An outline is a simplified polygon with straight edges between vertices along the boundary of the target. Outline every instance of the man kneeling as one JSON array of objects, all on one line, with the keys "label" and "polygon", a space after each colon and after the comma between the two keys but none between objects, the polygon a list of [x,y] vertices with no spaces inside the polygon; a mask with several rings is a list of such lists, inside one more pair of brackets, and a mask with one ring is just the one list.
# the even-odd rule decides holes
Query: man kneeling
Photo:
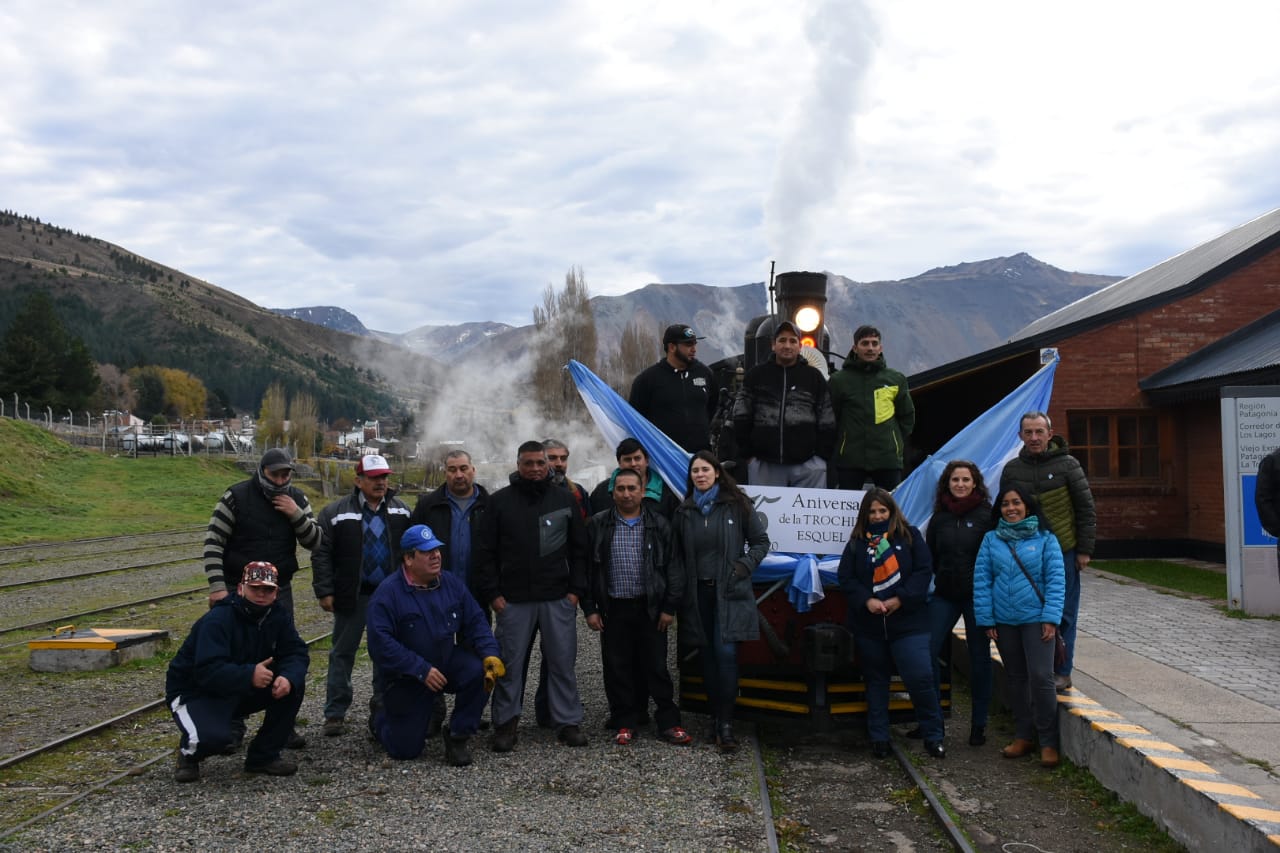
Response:
[{"label": "man kneeling", "polygon": [[276,603],[279,581],[276,566],[265,561],[246,564],[237,593],[219,600],[196,622],[167,670],[165,698],[181,733],[175,778],[179,783],[199,780],[201,762],[206,756],[230,753],[233,741],[232,720],[266,709],[264,723],[248,747],[244,768],[247,772],[283,776],[295,774],[297,765],[281,757],[303,699],[309,657],[306,645],[296,631],[290,613]]},{"label": "man kneeling", "polygon": [[433,712],[434,697],[442,692],[455,693],[454,710],[445,735],[445,759],[456,767],[472,763],[467,740],[477,731],[484,706],[496,678],[505,674],[497,643],[480,608],[462,580],[455,574],[442,572],[441,542],[427,525],[410,526],[401,538],[402,570],[387,578],[371,597],[367,618],[369,655],[385,679],[383,705],[375,711],[371,725],[375,735],[393,759],[410,760],[422,754]]}]

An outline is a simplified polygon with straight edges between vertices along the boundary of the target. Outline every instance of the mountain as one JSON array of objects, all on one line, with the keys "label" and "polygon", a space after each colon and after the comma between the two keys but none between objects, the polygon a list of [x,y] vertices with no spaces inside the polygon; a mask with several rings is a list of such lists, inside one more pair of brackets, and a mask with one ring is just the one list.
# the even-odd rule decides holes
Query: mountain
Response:
[{"label": "mountain", "polygon": [[368,333],[387,342],[421,353],[429,353],[434,360],[447,363],[464,356],[477,347],[483,346],[493,338],[504,335],[512,331],[514,327],[504,323],[484,321],[445,326],[424,326],[402,334],[375,331]]},{"label": "mountain", "polygon": [[256,413],[266,386],[280,380],[289,395],[306,390],[315,398],[322,418],[374,418],[409,410],[436,385],[440,367],[421,355],[373,338],[344,333],[266,310],[228,291],[132,253],[119,246],[9,211],[0,213],[0,334],[32,288],[48,291],[66,328],[85,342],[94,360],[126,370],[134,366],[155,365],[184,369],[200,378],[212,396],[226,398],[237,411]]},{"label": "mountain", "polygon": [[271,309],[273,313],[285,316],[356,336],[369,336],[370,333],[357,316],[342,308],[333,306],[315,306],[311,307],[280,309]]},{"label": "mountain", "polygon": [[[842,276],[828,274],[826,319],[836,366],[851,347],[853,330],[864,323],[876,326],[882,333],[887,358],[894,367],[911,374],[999,345],[1032,321],[1116,281],[1120,277],[1067,272],[1021,253],[1011,256],[932,269],[911,278],[894,281],[858,282]],[[744,351],[745,326],[768,309],[765,283],[727,287],[687,284],[653,284],[621,296],[597,296],[592,299],[601,357],[615,346],[627,324],[635,319],[653,331],[655,342],[667,324],[685,322],[708,339],[699,344],[699,358],[709,363]],[[399,342],[434,359],[476,364],[514,361],[528,350],[535,328],[531,325],[504,330],[494,329],[487,338],[466,337],[469,345],[459,350],[455,341],[468,326],[426,327],[399,336]]]}]

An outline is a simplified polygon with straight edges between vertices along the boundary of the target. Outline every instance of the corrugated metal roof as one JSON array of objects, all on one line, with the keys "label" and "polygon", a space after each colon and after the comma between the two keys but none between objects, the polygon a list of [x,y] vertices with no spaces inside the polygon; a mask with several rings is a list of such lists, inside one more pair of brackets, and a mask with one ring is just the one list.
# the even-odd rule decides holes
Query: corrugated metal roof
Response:
[{"label": "corrugated metal roof", "polygon": [[1280,366],[1280,309],[1208,345],[1167,367],[1140,381],[1138,386],[1145,391],[1153,391],[1205,380],[1221,378],[1242,373]]},{"label": "corrugated metal roof", "polygon": [[1219,267],[1236,259],[1251,248],[1280,233],[1280,207],[1220,236],[1074,302],[1028,325],[1009,339],[1009,343],[1042,335],[1153,299],[1157,299],[1173,291],[1193,284]]}]

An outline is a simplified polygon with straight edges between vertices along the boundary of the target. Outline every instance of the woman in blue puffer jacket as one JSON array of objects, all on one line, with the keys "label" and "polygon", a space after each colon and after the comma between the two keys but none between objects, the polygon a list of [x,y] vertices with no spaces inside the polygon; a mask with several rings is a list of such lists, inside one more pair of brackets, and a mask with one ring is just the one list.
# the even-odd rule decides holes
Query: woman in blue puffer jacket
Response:
[{"label": "woman in blue puffer jacket", "polygon": [[1059,739],[1054,671],[1055,638],[1062,611],[1065,591],[1064,561],[1059,543],[1047,526],[1034,499],[1017,487],[1002,492],[995,510],[998,517],[996,528],[985,535],[977,556],[974,572],[974,621],[996,642],[1004,664],[1010,704],[1015,720],[1015,740],[1001,751],[1005,758],[1018,758],[1032,753],[1032,733],[1038,734],[1043,767],[1057,767]]}]

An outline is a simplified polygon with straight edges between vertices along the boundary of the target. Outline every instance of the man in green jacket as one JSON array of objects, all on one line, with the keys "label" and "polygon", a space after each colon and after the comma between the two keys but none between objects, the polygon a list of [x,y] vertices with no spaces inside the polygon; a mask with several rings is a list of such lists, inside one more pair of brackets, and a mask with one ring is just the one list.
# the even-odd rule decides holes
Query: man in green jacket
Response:
[{"label": "man in green jacket", "polygon": [[1024,413],[1020,420],[1019,435],[1024,445],[1018,456],[1006,463],[1000,478],[1000,490],[993,498],[996,502],[1009,488],[1018,487],[1035,496],[1062,549],[1066,574],[1066,587],[1060,632],[1066,646],[1066,660],[1055,668],[1056,686],[1060,693],[1070,688],[1080,600],[1080,571],[1089,564],[1096,542],[1096,515],[1093,497],[1084,471],[1078,460],[1071,454],[1064,439],[1054,435],[1050,418],[1045,412]]},{"label": "man in green jacket", "polygon": [[855,331],[854,344],[841,369],[829,381],[831,404],[837,420],[837,435],[834,459],[839,489],[861,490],[868,478],[878,487],[891,490],[902,481],[904,443],[914,428],[915,412],[905,375],[887,366],[882,350],[880,331],[873,326],[863,325]]}]

